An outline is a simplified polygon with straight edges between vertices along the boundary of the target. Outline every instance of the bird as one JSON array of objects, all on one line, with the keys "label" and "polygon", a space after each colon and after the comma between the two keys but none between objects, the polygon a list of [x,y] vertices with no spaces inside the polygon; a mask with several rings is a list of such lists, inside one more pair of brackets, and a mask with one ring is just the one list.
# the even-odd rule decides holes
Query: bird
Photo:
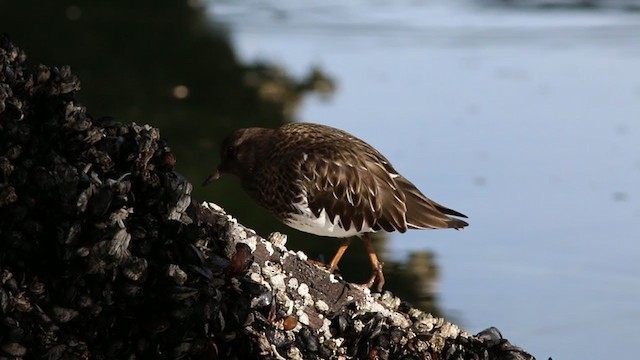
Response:
[{"label": "bird", "polygon": [[222,141],[220,151],[220,162],[217,168],[202,184],[207,185],[227,174],[238,177],[242,187],[255,201],[283,223],[297,230],[325,237],[342,238],[341,243],[327,270],[332,273],[338,268],[338,264],[354,237],[360,237],[364,242],[372,267],[372,276],[365,285],[371,288],[377,282],[377,290],[381,291],[385,282],[382,262],[378,259],[369,234],[380,231],[405,233],[408,229],[436,229],[447,228],[460,229],[469,225],[462,218],[467,216],[427,198],[416,186],[398,172],[380,152],[364,141],[342,130],[324,125],[309,123],[289,123],[277,128],[244,128],[234,131]]}]

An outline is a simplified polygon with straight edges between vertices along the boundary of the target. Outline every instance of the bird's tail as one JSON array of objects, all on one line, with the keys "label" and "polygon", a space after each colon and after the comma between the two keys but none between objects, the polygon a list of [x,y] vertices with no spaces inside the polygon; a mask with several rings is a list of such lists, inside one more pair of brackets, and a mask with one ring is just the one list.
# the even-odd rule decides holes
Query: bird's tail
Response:
[{"label": "bird's tail", "polygon": [[401,176],[399,176],[394,179],[396,183],[404,193],[407,211],[406,216],[407,225],[409,228],[420,229],[452,228],[459,229],[468,226],[468,222],[454,217],[468,218],[467,216],[454,210],[441,205],[429,199],[425,196],[409,181]]}]

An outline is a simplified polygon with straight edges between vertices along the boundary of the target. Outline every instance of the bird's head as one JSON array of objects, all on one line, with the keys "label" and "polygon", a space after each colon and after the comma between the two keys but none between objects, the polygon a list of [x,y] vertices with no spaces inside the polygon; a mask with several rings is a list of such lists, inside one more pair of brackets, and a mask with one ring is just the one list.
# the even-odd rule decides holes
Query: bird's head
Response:
[{"label": "bird's head", "polygon": [[216,171],[212,174],[204,181],[203,185],[206,185],[218,179],[225,174],[231,174],[243,179],[252,174],[255,168],[265,157],[268,150],[272,143],[271,139],[274,130],[270,129],[256,128],[247,128],[237,130],[223,140],[220,150],[220,163]]}]

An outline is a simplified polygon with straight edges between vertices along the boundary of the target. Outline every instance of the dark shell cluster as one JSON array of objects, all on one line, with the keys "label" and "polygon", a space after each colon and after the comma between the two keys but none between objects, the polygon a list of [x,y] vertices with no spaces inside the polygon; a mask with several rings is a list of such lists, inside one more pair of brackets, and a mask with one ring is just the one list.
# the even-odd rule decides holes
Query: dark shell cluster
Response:
[{"label": "dark shell cluster", "polygon": [[[191,206],[191,184],[173,170],[175,159],[157,129],[148,126],[124,125],[108,118],[94,119],[74,98],[81,84],[68,68],[53,68],[42,65],[29,70],[25,67],[26,55],[3,36],[0,40],[0,358],[88,359],[216,357],[222,349],[217,346],[224,333],[224,318],[221,298],[225,282],[222,268],[208,260],[206,243],[216,234],[194,224],[195,208]],[[239,329],[241,325],[228,318],[227,323]]]},{"label": "dark shell cluster", "polygon": [[285,249],[286,236],[274,234],[267,241],[239,224],[215,204],[195,204],[190,197],[191,184],[174,170],[176,160],[158,130],[147,125],[121,124],[109,118],[93,119],[74,98],[80,83],[68,68],[25,67],[26,55],[0,35],[0,359],[40,358],[53,359],[132,359],[153,358],[178,359],[320,359],[343,358],[386,359],[531,359],[530,355],[506,341],[495,328],[473,337],[450,323],[419,311],[387,293],[371,295],[368,290],[345,282],[308,263],[304,254]]}]

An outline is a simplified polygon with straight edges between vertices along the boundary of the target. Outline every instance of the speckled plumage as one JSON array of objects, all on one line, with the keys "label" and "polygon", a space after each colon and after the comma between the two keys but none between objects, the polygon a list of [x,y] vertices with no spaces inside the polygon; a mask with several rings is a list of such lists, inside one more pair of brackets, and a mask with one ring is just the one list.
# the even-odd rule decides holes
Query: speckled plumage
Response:
[{"label": "speckled plumage", "polygon": [[[286,124],[278,129],[250,128],[237,130],[224,140],[221,149],[221,163],[216,174],[207,179],[206,184],[224,173],[230,173],[239,177],[243,187],[257,202],[286,224],[300,230],[320,235],[344,238],[355,235],[363,235],[368,242],[367,233],[379,230],[404,232],[409,229],[458,228],[468,226],[466,222],[454,217],[467,217],[461,213],[443,206],[425,197],[412,183],[397,172],[386,158],[367,143],[341,130],[322,125],[303,123]],[[338,264],[335,257],[331,267]]]}]

